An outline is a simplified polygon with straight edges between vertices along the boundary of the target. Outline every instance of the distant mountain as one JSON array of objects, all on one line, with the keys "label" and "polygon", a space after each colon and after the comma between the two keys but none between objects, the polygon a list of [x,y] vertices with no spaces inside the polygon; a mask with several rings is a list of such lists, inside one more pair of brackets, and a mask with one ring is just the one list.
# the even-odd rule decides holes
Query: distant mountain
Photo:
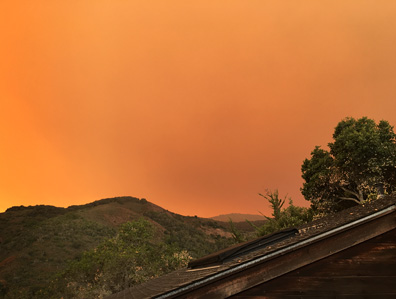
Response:
[{"label": "distant mountain", "polygon": [[263,215],[245,214],[233,213],[229,213],[231,214],[224,214],[213,217],[210,218],[217,221],[228,222],[229,222],[230,218],[233,222],[243,222],[247,220],[252,221],[261,221],[266,220],[264,216]]},{"label": "distant mountain", "polygon": [[158,230],[162,239],[188,251],[194,259],[229,246],[234,242],[228,224],[213,220],[196,217],[183,216],[168,211],[146,200],[132,197],[117,197],[99,200],[89,204],[64,208],[43,205],[26,207],[22,206],[9,208],[6,212],[0,214],[0,298],[33,298],[35,292],[46,285],[48,281],[65,268],[69,261],[78,259],[84,251],[92,249],[99,245],[104,239],[114,236],[119,225],[128,221],[132,221],[143,217],[153,223]]}]

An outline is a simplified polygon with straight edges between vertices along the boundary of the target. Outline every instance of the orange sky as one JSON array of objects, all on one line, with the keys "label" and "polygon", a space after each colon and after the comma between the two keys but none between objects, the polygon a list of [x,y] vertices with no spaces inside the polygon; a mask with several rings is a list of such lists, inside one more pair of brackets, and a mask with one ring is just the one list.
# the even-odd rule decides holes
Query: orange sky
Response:
[{"label": "orange sky", "polygon": [[396,1],[329,1],[201,0],[197,1],[59,0],[1,0],[0,9],[0,212],[14,205],[49,204],[59,206],[82,204],[103,198],[127,195],[142,197],[172,211],[186,215],[211,216],[232,212],[249,213],[268,212],[267,205],[257,193],[277,188],[282,196],[289,194],[297,205],[307,205],[299,191],[302,183],[300,166],[315,145],[327,145],[337,123],[346,116],[385,119],[396,126]]}]

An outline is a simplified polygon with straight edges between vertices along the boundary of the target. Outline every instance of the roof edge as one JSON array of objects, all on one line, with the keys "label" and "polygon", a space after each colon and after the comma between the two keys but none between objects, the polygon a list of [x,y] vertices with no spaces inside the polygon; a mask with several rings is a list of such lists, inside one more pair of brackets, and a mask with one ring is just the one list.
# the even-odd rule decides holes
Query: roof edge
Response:
[{"label": "roof edge", "polygon": [[197,289],[210,283],[221,279],[225,277],[247,269],[292,251],[309,245],[346,231],[360,225],[374,220],[394,212],[396,211],[396,203],[389,206],[378,211],[329,230],[307,238],[292,244],[280,248],[274,251],[237,265],[202,279],[177,288],[155,297],[153,298],[170,298],[184,294],[195,289]]}]

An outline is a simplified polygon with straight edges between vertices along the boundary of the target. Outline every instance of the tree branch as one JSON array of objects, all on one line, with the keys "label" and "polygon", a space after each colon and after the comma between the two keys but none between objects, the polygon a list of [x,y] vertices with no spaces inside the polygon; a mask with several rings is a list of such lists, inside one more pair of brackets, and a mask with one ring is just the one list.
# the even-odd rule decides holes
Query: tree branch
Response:
[{"label": "tree branch", "polygon": [[342,186],[341,185],[341,189],[346,192],[355,196],[357,197],[355,198],[359,198],[359,194],[351,190],[349,190],[346,188]]},{"label": "tree branch", "polygon": [[359,204],[360,204],[362,203],[358,200],[354,198],[346,197],[339,197],[339,199],[346,200],[354,201],[355,202]]},{"label": "tree branch", "polygon": [[358,203],[361,204],[364,200],[363,194],[361,190],[357,193],[353,191],[341,186],[341,189],[347,193],[348,193],[355,196],[356,198],[357,199],[345,197],[341,198],[340,196],[340,199],[353,200]]}]

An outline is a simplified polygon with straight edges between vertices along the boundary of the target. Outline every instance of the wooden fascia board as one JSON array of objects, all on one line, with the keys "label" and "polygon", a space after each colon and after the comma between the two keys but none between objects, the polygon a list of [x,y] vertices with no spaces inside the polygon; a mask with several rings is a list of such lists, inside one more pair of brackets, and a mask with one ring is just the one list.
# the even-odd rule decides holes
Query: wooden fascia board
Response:
[{"label": "wooden fascia board", "polygon": [[275,252],[240,265],[201,281],[199,281],[177,291],[170,292],[157,298],[225,298],[243,291],[292,271],[368,240],[396,228],[396,206],[392,206],[388,208],[348,224],[313,237],[296,243]]}]

